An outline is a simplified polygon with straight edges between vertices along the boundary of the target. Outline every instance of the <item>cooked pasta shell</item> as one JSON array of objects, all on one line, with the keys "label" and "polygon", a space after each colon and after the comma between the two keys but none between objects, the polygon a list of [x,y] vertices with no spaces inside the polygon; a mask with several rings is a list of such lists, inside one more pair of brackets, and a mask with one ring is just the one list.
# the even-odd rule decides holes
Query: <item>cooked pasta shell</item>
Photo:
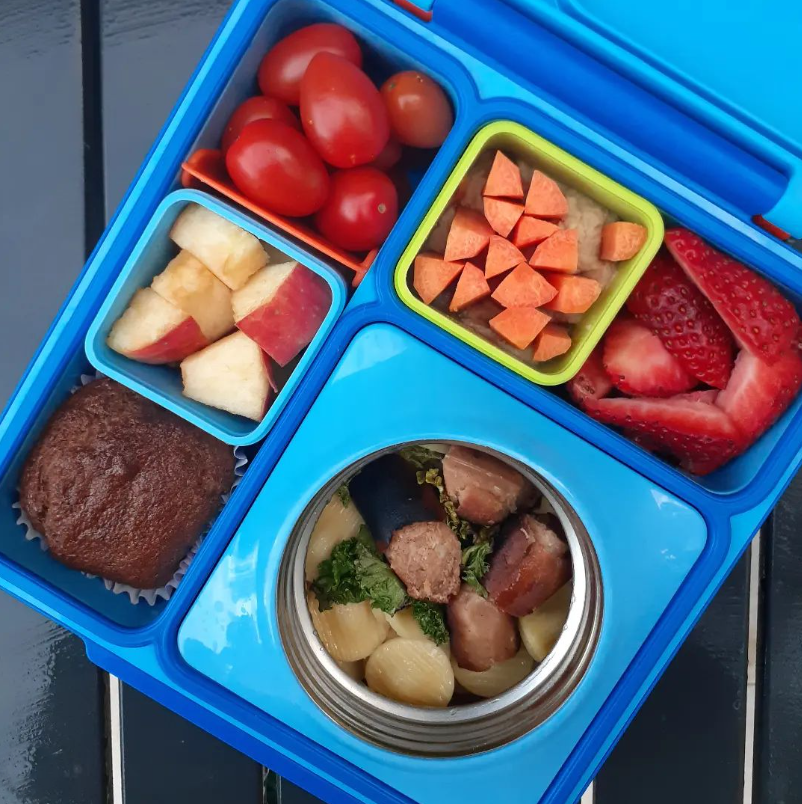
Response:
[{"label": "cooked pasta shell", "polygon": [[386,642],[373,652],[366,663],[365,678],[370,690],[400,702],[417,706],[446,707],[454,692],[454,673],[447,655],[429,640],[398,637]]},{"label": "cooked pasta shell", "polygon": [[498,663],[486,671],[477,672],[464,669],[458,666],[452,657],[452,662],[455,679],[465,690],[483,698],[491,698],[501,694],[523,680],[531,671],[534,665],[533,659],[525,649],[521,648],[515,656],[508,660]]},{"label": "cooked pasta shell", "polygon": [[428,639],[413,615],[411,606],[400,610],[394,614],[385,616],[392,630],[400,637],[410,639]]},{"label": "cooked pasta shell", "polygon": [[308,604],[314,627],[321,641],[328,652],[336,661],[351,662],[366,658],[385,640],[389,627],[385,620],[375,616],[368,602],[342,605],[336,604],[324,612],[320,612],[316,597],[311,592],[308,597]]},{"label": "cooked pasta shell", "polygon": [[551,651],[559,638],[566,622],[570,606],[572,593],[572,584],[569,582],[562,587],[551,597],[531,613],[519,619],[518,624],[523,644],[534,660],[541,663]]},{"label": "cooked pasta shell", "polygon": [[357,660],[359,661],[348,662],[338,661],[337,664],[344,672],[354,680],[358,682],[364,680],[365,660]]},{"label": "cooked pasta shell", "polygon": [[322,511],[312,532],[306,554],[305,571],[306,581],[309,583],[317,579],[319,564],[330,556],[333,549],[338,543],[357,536],[360,526],[365,523],[354,503],[350,502],[347,506],[343,506],[342,501],[336,493]]}]

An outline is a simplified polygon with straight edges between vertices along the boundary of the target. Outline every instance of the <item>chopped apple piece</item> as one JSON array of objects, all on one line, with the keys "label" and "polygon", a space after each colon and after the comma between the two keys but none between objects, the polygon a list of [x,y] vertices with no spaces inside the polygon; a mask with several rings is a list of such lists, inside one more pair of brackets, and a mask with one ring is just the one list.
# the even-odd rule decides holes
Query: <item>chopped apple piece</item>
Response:
[{"label": "chopped apple piece", "polygon": [[137,290],[124,314],[114,323],[107,340],[108,346],[115,351],[139,362],[158,364],[177,362],[205,347],[209,342],[194,318],[163,298],[150,288]]},{"label": "chopped apple piece", "polygon": [[190,252],[230,289],[237,290],[243,286],[251,276],[267,264],[268,257],[260,241],[253,235],[213,212],[197,204],[189,204],[178,217],[171,230],[170,237],[179,247]]},{"label": "chopped apple piece", "polygon": [[167,266],[165,270],[154,278],[151,287],[163,298],[193,317],[197,322],[209,342],[214,342],[235,328],[231,303],[231,290],[189,252],[183,249]]},{"label": "chopped apple piece", "polygon": [[331,293],[325,281],[311,270],[295,261],[266,266],[253,276],[244,287],[232,295],[234,317],[237,327],[257,343],[282,367],[288,363],[311,342],[326,316],[331,303]]},{"label": "chopped apple piece", "polygon": [[241,332],[235,332],[185,359],[181,364],[181,369],[185,396],[207,405],[258,421],[262,419],[269,406],[273,386],[271,365],[268,357],[257,344]]}]

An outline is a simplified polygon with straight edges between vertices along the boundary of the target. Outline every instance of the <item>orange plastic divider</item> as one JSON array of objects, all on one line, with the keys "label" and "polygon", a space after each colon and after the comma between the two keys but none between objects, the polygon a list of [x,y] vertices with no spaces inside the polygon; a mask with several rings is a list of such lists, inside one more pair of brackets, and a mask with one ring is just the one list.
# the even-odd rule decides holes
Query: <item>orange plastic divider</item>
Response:
[{"label": "orange plastic divider", "polygon": [[756,214],[753,218],[753,222],[774,236],[784,241],[791,239],[790,234],[786,232],[761,216]]},{"label": "orange plastic divider", "polygon": [[394,0],[395,4],[417,17],[426,22],[432,21],[432,11],[422,9],[408,0]]},{"label": "orange plastic divider", "polygon": [[375,250],[363,258],[356,254],[338,248],[301,220],[275,214],[249,200],[236,189],[227,174],[221,152],[215,149],[200,149],[193,154],[182,165],[181,183],[185,187],[194,186],[195,180],[214,190],[233,202],[245,208],[306,244],[352,270],[361,280],[375,257]]}]

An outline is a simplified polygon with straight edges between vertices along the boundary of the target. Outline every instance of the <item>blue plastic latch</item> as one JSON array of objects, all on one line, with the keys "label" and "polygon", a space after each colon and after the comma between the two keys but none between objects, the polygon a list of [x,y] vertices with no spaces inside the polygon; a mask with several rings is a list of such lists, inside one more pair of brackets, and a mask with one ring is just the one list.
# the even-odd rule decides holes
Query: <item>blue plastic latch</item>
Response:
[{"label": "blue plastic latch", "polygon": [[[674,0],[669,4],[645,3],[641,0],[502,0],[510,9],[529,16],[684,113],[690,120],[703,125],[743,151],[743,178],[755,173],[754,161],[759,160],[773,173],[771,193],[751,192],[751,199],[737,199],[737,205],[750,216],[762,215],[767,221],[797,237],[802,237],[802,115],[798,102],[797,78],[802,72],[802,48],[798,39],[802,26],[802,4],[797,0],[775,0],[771,3],[749,0],[734,3],[729,0]],[[689,178],[714,187],[726,181],[713,173],[721,168],[700,153],[696,175],[692,175],[693,152],[676,158]],[[681,149],[684,143],[667,126],[666,137],[673,139],[672,148]]]},{"label": "blue plastic latch", "polygon": [[766,212],[763,217],[772,224],[797,239],[802,238],[802,169],[798,163],[791,173],[786,191],[773,208]]}]

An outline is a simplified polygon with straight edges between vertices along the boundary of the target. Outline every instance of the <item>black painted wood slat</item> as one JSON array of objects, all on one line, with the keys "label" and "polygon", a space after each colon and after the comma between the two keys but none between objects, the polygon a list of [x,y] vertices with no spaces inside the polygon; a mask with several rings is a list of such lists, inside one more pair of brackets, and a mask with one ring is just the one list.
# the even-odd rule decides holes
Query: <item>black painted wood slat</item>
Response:
[{"label": "black painted wood slat", "polygon": [[676,804],[741,804],[743,797],[749,594],[749,556],[748,552],[737,565],[632,722],[596,779],[596,804]]},{"label": "black painted wood slat", "polygon": [[802,585],[802,474],[791,483],[764,530],[762,596],[759,631],[762,636],[758,644],[754,792],[755,804],[794,804],[802,799],[802,763],[798,760],[802,741]]},{"label": "black painted wood slat", "polygon": [[[81,17],[79,0],[5,0],[0,6],[0,195],[0,277],[5,291],[0,295],[0,403],[5,403],[66,295],[85,259],[84,158],[82,91]],[[9,597],[0,593],[0,804],[100,804],[106,794],[103,677],[87,660],[82,642]]]},{"label": "black painted wood slat", "polygon": [[[102,119],[106,213],[111,216],[228,8],[228,0],[100,0]],[[123,779],[125,804],[172,804],[186,801],[195,804],[259,804],[262,799],[263,770],[261,766],[124,684],[121,691]]]},{"label": "black painted wood slat", "polygon": [[262,769],[259,765],[130,687],[123,685],[121,691],[123,780],[125,804],[175,804],[182,801],[197,804],[260,804],[262,797]]},{"label": "black painted wood slat", "polygon": [[102,804],[106,794],[103,690],[102,674],[87,660],[82,642],[21,604],[4,595],[0,595],[0,804]]},{"label": "black painted wood slat", "polygon": [[230,0],[100,0],[102,29],[102,92],[107,213],[111,214],[123,196],[137,169],[230,6]]},{"label": "black painted wood slat", "polygon": [[81,20],[79,0],[4,0],[0,5],[0,220],[0,277],[5,285],[0,302],[0,407],[6,402],[80,270],[85,258],[84,224]]}]

